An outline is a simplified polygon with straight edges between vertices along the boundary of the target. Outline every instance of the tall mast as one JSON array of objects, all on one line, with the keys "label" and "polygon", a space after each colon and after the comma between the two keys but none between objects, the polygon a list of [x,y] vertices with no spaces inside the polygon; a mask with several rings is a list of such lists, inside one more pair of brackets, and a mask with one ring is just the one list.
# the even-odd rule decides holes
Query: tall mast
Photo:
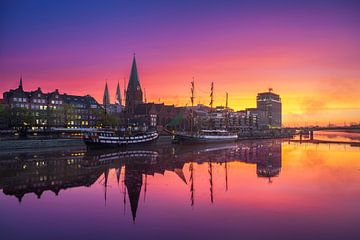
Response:
[{"label": "tall mast", "polygon": [[226,92],[226,106],[225,119],[225,123],[226,125],[225,126],[227,130],[228,126],[228,92]]},{"label": "tall mast", "polygon": [[213,109],[214,99],[214,82],[212,82],[211,84],[211,88],[210,99],[211,97],[210,103],[211,111]]},{"label": "tall mast", "polygon": [[190,96],[191,102],[191,115],[190,128],[191,134],[193,131],[193,125],[194,111],[193,113],[194,101],[195,98],[194,93],[195,89],[194,82],[194,76],[193,79],[191,83],[191,98]]},{"label": "tall mast", "polygon": [[[214,82],[212,82],[211,85],[210,100],[211,98],[210,103],[211,110],[209,111],[213,112],[214,96]],[[210,119],[208,123],[208,128],[211,129],[212,129],[212,125],[211,116]]]}]

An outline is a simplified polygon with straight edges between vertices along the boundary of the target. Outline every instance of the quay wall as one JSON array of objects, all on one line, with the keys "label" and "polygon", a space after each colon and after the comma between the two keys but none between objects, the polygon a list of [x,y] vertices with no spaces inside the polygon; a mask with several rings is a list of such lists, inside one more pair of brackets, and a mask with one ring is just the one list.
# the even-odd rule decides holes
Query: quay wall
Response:
[{"label": "quay wall", "polygon": [[52,139],[36,140],[30,139],[28,140],[8,140],[0,141],[0,151],[5,150],[10,150],[27,149],[31,150],[32,149],[46,148],[63,147],[85,146],[85,145],[82,140],[83,139]]},{"label": "quay wall", "polygon": [[[86,147],[82,139],[41,139],[43,140],[37,139],[28,139],[24,140],[6,140],[0,141],[0,151],[18,150],[23,149],[32,150],[48,148],[65,147]],[[163,145],[170,144],[171,142],[171,136],[160,136],[156,143],[156,145]]]}]

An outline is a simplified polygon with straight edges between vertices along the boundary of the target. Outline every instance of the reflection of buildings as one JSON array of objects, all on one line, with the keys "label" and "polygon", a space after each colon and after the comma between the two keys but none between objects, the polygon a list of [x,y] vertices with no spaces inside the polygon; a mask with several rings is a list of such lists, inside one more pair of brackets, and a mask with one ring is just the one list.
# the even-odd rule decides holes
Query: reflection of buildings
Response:
[{"label": "reflection of buildings", "polygon": [[[175,172],[185,184],[189,184],[192,206],[195,201],[195,191],[194,180],[198,174],[195,170],[197,164],[208,164],[210,200],[214,201],[214,190],[212,186],[218,176],[214,175],[214,168],[221,164],[225,170],[224,176],[227,182],[227,163],[239,161],[256,165],[257,176],[271,178],[279,175],[281,167],[281,142],[267,141],[260,141],[256,143],[243,143],[235,145],[193,146],[171,145],[157,149],[131,150],[123,152],[111,151],[92,152],[74,151],[51,153],[51,157],[46,154],[9,155],[0,157],[0,187],[5,195],[14,195],[21,201],[24,195],[28,193],[34,193],[40,198],[44,191],[52,191],[57,195],[61,190],[81,186],[91,186],[99,179],[104,179],[100,183],[107,187],[107,177],[110,169],[115,169],[118,183],[123,179],[130,203],[133,219],[135,220],[142,188],[146,192],[146,175],[163,174],[167,171]],[[183,172],[185,163],[189,163],[188,182]],[[119,171],[124,167],[125,171]]]},{"label": "reflection of buildings", "polygon": [[76,152],[78,153],[58,154],[57,156],[49,158],[39,155],[30,155],[18,156],[11,161],[0,160],[0,187],[5,195],[15,195],[20,202],[26,193],[35,193],[39,199],[44,191],[51,191],[58,195],[60,190],[80,186],[90,186],[97,180],[101,173],[98,169],[83,167],[86,162],[83,162],[84,152]]}]

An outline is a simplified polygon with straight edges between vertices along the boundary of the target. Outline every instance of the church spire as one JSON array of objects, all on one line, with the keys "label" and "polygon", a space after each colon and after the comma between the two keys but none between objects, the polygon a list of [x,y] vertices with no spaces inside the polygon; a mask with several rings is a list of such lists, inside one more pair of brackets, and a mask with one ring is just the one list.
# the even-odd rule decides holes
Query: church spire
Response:
[{"label": "church spire", "polygon": [[116,103],[120,104],[121,106],[122,102],[122,98],[120,88],[119,83],[118,81],[116,92]]},{"label": "church spire", "polygon": [[129,81],[128,84],[126,94],[126,100],[125,102],[126,110],[130,117],[133,113],[134,115],[135,108],[137,105],[143,103],[143,94],[138,74],[136,60],[135,55],[134,55],[131,68]]},{"label": "church spire", "polygon": [[105,106],[110,104],[110,99],[108,87],[107,82],[106,82],[103,98],[103,105]]},{"label": "church spire", "polygon": [[139,78],[138,74],[136,60],[135,55],[134,53],[133,60],[130,75],[129,83],[128,84],[128,91],[131,90],[141,90],[141,87]]},{"label": "church spire", "polygon": [[22,76],[23,75],[21,75],[19,83],[19,88],[22,89],[23,89]]}]

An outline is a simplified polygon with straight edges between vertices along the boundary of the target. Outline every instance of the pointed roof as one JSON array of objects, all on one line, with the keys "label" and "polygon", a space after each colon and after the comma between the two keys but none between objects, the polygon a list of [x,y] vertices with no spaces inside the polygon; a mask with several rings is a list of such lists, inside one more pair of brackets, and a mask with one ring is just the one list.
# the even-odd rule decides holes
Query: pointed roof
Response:
[{"label": "pointed roof", "polygon": [[134,55],[131,69],[130,76],[128,84],[128,86],[127,90],[136,90],[138,86],[139,86],[141,90],[141,87],[140,82],[138,74],[137,67],[136,63],[135,54]]},{"label": "pointed roof", "polygon": [[103,105],[109,105],[110,103],[110,97],[108,88],[107,81],[106,83],[103,97]]},{"label": "pointed roof", "polygon": [[23,89],[22,76],[23,75],[21,75],[19,83],[19,88]]},{"label": "pointed roof", "polygon": [[120,104],[121,105],[122,104],[122,100],[120,88],[119,82],[118,81],[116,92],[116,102]]}]

